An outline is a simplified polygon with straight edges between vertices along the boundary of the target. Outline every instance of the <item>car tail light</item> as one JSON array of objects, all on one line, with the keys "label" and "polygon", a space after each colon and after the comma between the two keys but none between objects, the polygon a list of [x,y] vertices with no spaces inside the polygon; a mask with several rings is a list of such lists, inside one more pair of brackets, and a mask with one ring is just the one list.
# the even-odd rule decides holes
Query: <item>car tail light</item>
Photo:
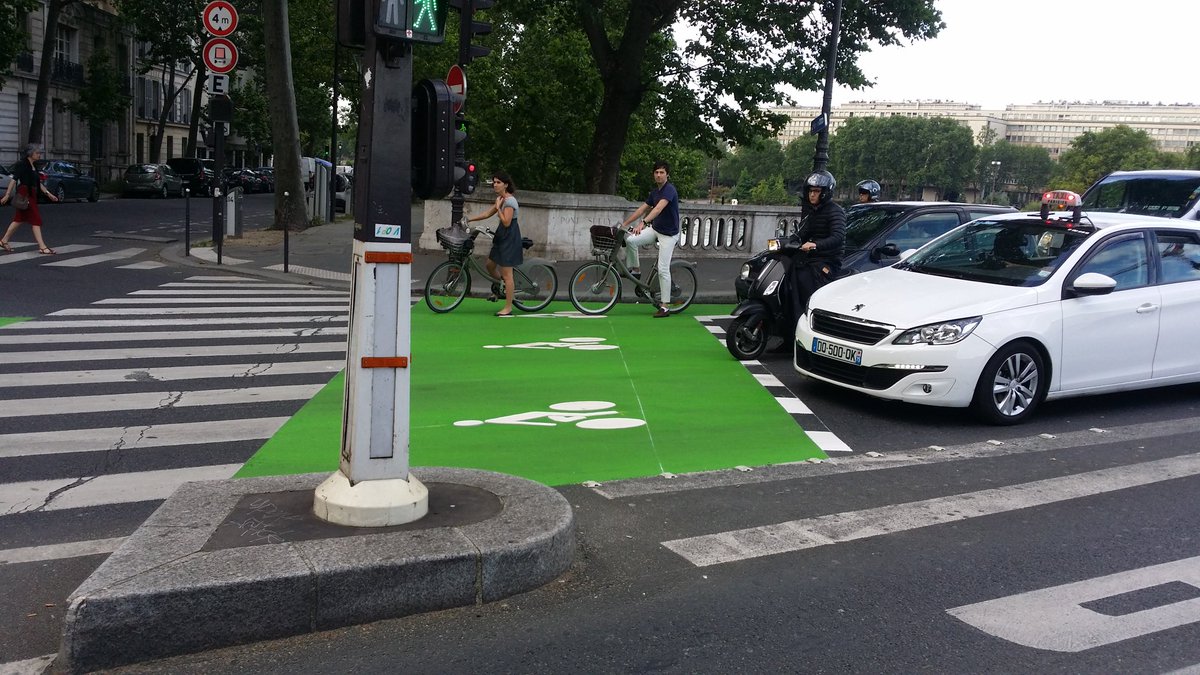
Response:
[{"label": "car tail light", "polygon": [[162,179],[162,176],[160,172],[156,171],[154,175],[154,180],[158,181]]}]

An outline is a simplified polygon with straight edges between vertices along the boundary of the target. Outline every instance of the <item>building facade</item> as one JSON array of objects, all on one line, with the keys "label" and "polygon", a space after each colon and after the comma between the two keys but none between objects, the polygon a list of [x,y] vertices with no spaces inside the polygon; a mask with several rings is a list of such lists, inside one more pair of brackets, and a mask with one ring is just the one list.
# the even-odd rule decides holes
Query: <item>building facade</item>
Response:
[{"label": "building facade", "polygon": [[[1100,131],[1120,124],[1148,133],[1162,151],[1183,152],[1200,142],[1200,106],[1186,105],[1137,104],[1125,102],[1086,103],[1062,102],[1009,105],[1003,110],[984,110],[980,106],[965,103],[936,101],[873,102],[855,101],[831,109],[830,134],[834,133],[848,118],[867,116],[950,117],[969,127],[977,140],[984,128],[991,128],[997,140],[1006,140],[1018,145],[1046,147],[1055,159],[1082,133]],[[772,111],[787,115],[789,120],[778,136],[783,145],[809,133],[809,122],[820,113],[819,107],[780,107]]]}]

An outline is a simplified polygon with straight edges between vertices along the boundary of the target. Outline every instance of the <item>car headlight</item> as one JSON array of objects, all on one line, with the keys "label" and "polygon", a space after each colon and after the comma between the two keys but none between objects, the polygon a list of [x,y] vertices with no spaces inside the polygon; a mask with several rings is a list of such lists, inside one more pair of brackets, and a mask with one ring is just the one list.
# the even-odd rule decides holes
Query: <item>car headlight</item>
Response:
[{"label": "car headlight", "polygon": [[983,321],[981,316],[972,317],[922,326],[905,331],[892,342],[899,345],[912,344],[946,345],[956,343],[966,338]]},{"label": "car headlight", "polygon": [[748,280],[751,272],[751,268],[748,263],[744,263],[741,267],[740,272],[740,278],[743,280]]}]

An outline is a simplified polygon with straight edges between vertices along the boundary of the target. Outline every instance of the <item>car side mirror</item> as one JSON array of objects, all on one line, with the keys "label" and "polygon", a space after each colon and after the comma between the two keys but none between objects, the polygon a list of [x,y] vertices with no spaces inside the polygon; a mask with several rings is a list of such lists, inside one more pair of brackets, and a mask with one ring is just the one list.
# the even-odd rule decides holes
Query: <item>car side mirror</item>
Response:
[{"label": "car side mirror", "polygon": [[1105,295],[1110,293],[1115,289],[1117,282],[1109,276],[1094,272],[1083,273],[1066,287],[1068,297],[1091,296]]},{"label": "car side mirror", "polygon": [[873,250],[870,257],[873,262],[879,262],[885,257],[897,257],[900,255],[900,251],[897,245],[889,242]]}]

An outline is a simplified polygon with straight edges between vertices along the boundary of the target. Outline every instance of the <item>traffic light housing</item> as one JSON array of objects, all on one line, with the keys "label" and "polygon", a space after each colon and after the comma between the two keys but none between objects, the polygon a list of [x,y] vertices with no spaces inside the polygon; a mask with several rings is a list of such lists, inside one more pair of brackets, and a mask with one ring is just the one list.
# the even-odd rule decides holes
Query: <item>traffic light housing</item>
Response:
[{"label": "traffic light housing", "polygon": [[371,0],[373,9],[373,30],[378,37],[392,40],[438,44],[444,42],[445,24],[449,0]]},{"label": "traffic light housing", "polygon": [[449,5],[460,11],[460,19],[459,64],[464,66],[468,64],[475,58],[486,56],[491,52],[490,48],[479,45],[471,44],[476,35],[486,35],[491,33],[492,27],[490,23],[474,20],[474,12],[491,8],[494,4],[494,0],[449,0]]},{"label": "traffic light housing", "polygon": [[458,181],[456,185],[463,195],[470,195],[476,190],[478,179],[477,168],[474,162],[466,161],[464,167],[465,170],[463,175]]},{"label": "traffic light housing", "polygon": [[426,79],[419,82],[413,91],[412,98],[413,113],[411,131],[412,187],[415,194],[424,199],[441,199],[449,193],[459,178],[456,153],[460,133],[465,141],[465,132],[459,132],[456,128],[450,89],[444,81]]}]

